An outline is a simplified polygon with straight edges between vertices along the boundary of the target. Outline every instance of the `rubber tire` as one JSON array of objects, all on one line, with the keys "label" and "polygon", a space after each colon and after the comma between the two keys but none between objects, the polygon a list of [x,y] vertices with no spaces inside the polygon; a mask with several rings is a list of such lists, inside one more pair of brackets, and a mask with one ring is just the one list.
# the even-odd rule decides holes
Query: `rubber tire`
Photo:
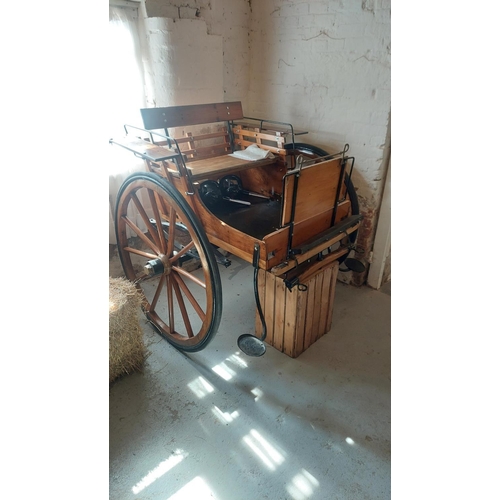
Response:
[{"label": "rubber tire", "polygon": [[[192,209],[176,188],[155,173],[143,172],[136,172],[127,177],[120,188],[117,198],[115,214],[115,229],[119,256],[128,279],[133,281],[136,276],[131,276],[124,263],[124,251],[121,244],[121,240],[119,219],[121,201],[124,194],[131,184],[149,182],[166,192],[179,207],[187,221],[191,225],[202,250],[206,258],[212,293],[212,312],[210,322],[204,337],[198,343],[191,345],[185,345],[174,338],[160,328],[145,311],[146,315],[160,335],[175,347],[186,352],[195,352],[204,349],[216,334],[220,324],[222,313],[222,287],[218,268],[212,247],[198,218]],[[136,287],[141,290],[139,283]]]}]

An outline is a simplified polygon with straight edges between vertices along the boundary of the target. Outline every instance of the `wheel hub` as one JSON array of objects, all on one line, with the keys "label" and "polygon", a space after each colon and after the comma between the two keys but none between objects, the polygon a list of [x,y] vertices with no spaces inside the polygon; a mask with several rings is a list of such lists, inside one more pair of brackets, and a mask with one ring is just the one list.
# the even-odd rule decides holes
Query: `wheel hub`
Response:
[{"label": "wheel hub", "polygon": [[171,271],[172,267],[168,259],[165,255],[161,255],[159,258],[151,260],[146,263],[144,267],[144,271],[146,275],[151,276],[162,274],[168,275]]}]

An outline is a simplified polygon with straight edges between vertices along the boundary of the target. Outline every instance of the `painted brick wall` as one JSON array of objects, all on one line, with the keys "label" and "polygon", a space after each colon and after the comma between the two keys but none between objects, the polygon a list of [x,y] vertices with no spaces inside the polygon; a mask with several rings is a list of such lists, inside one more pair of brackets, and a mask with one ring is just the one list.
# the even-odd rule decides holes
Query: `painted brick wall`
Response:
[{"label": "painted brick wall", "polygon": [[[148,101],[151,105],[181,104],[217,100],[242,100],[246,115],[290,122],[297,128],[310,131],[302,140],[333,152],[342,149],[346,142],[350,145],[350,152],[356,159],[353,181],[356,186],[362,212],[365,217],[358,241],[364,252],[357,257],[367,257],[372,248],[390,150],[390,50],[391,42],[390,19],[390,0],[189,0],[182,1],[146,0],[149,70],[149,79],[154,90]],[[363,274],[352,279],[360,285],[367,277]]]},{"label": "painted brick wall", "polygon": [[375,209],[380,201],[385,164],[384,159],[390,111],[390,2],[383,0],[326,0],[305,2],[296,0],[252,1],[251,43],[252,51],[249,102],[250,110],[255,114],[291,122],[297,127],[309,130],[307,141],[329,150],[340,150],[346,142],[350,144],[350,153],[356,157],[356,184],[363,204]]},{"label": "painted brick wall", "polygon": [[[317,1],[283,0],[253,0],[250,38],[251,54],[250,83],[247,112],[267,118],[290,122],[296,127],[308,130],[309,134],[299,139],[332,152],[341,150],[346,142],[350,145],[350,153],[356,158],[353,179],[359,197],[361,210],[365,217],[357,242],[363,251],[356,257],[367,258],[372,248],[390,149],[390,12],[390,0],[321,0]],[[362,284],[367,276],[363,274],[352,277],[352,283]],[[341,275],[343,281],[351,282],[350,273]]]},{"label": "painted brick wall", "polygon": [[[167,71],[173,75],[167,79],[174,82],[179,86],[186,85],[194,88],[198,85],[203,94],[194,93],[192,102],[214,102],[206,98],[206,79],[200,71],[196,78],[192,78],[191,71],[186,66],[203,66],[215,83],[217,71],[220,97],[214,100],[227,101],[240,100],[245,106],[248,93],[250,74],[250,22],[251,8],[248,0],[187,0],[183,1],[157,0],[145,0],[146,34],[149,38],[145,47],[145,51],[154,51],[150,67],[150,84],[154,89],[157,85],[154,80],[159,72],[163,79]],[[169,19],[171,35],[167,37],[160,32],[156,38],[151,33],[151,25],[156,23],[156,28],[163,29],[157,25],[167,22],[165,18]],[[171,58],[169,68],[162,68],[167,61],[160,54],[167,51],[183,53],[173,64]],[[185,100],[175,99],[180,96],[177,91],[177,97],[170,96],[167,104],[186,104]],[[161,91],[161,95],[151,96],[150,102],[163,100],[166,88]],[[205,66],[213,63],[214,69],[210,69]],[[153,22],[150,18],[163,18]],[[220,47],[214,47],[218,42]]]}]

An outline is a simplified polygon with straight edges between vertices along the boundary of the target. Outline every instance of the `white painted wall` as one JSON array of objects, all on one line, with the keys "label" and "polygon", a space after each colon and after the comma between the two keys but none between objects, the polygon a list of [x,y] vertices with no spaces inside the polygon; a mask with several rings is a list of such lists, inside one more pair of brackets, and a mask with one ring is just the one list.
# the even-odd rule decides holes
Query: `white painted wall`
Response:
[{"label": "white painted wall", "polygon": [[144,30],[148,93],[148,105],[157,106],[222,101],[242,100],[245,115],[294,123],[294,127],[310,131],[302,140],[333,152],[342,149],[345,143],[350,143],[350,152],[356,159],[353,179],[365,218],[365,228],[360,239],[368,256],[372,248],[390,150],[390,110],[391,106],[390,53],[391,40],[390,21],[390,0],[173,0],[146,0]]},{"label": "white painted wall", "polygon": [[263,115],[271,119],[291,122],[298,128],[309,130],[309,135],[303,139],[327,150],[338,151],[347,142],[350,146],[350,152],[356,159],[354,180],[362,204],[374,208],[379,205],[385,171],[384,157],[390,110],[390,0],[324,0],[316,1],[284,0],[253,0],[251,31],[251,75],[249,101],[250,111],[255,115]]},{"label": "white painted wall", "polygon": [[147,100],[148,106],[162,106],[192,104],[200,102],[219,102],[224,100],[222,85],[222,37],[218,35],[208,35],[205,23],[196,19],[174,19],[159,17],[145,19],[146,37],[146,48],[143,52],[146,71],[147,87]]},{"label": "white painted wall", "polygon": [[240,100],[245,107],[248,92],[250,75],[250,44],[249,40],[250,8],[248,0],[196,0],[178,1],[146,0],[144,13],[146,17],[144,25],[144,53],[147,76],[147,94],[148,105],[162,106]]}]

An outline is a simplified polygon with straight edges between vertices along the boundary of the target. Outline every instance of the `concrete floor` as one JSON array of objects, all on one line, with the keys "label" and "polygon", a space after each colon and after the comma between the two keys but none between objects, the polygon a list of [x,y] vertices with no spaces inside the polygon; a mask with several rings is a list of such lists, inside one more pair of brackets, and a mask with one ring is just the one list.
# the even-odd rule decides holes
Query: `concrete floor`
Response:
[{"label": "concrete floor", "polygon": [[185,356],[160,338],[141,317],[146,342],[150,351],[143,374],[129,375],[115,382],[109,392],[110,443],[109,500],[247,500],[266,499],[279,500],[390,499],[390,388],[390,284],[378,291],[365,287],[357,288],[338,282],[331,330],[295,360],[269,346],[263,358],[249,358],[239,351],[236,341],[241,333],[253,333],[255,309],[251,266],[234,257],[229,268],[220,268],[224,297],[223,315],[219,332],[206,350]]}]

